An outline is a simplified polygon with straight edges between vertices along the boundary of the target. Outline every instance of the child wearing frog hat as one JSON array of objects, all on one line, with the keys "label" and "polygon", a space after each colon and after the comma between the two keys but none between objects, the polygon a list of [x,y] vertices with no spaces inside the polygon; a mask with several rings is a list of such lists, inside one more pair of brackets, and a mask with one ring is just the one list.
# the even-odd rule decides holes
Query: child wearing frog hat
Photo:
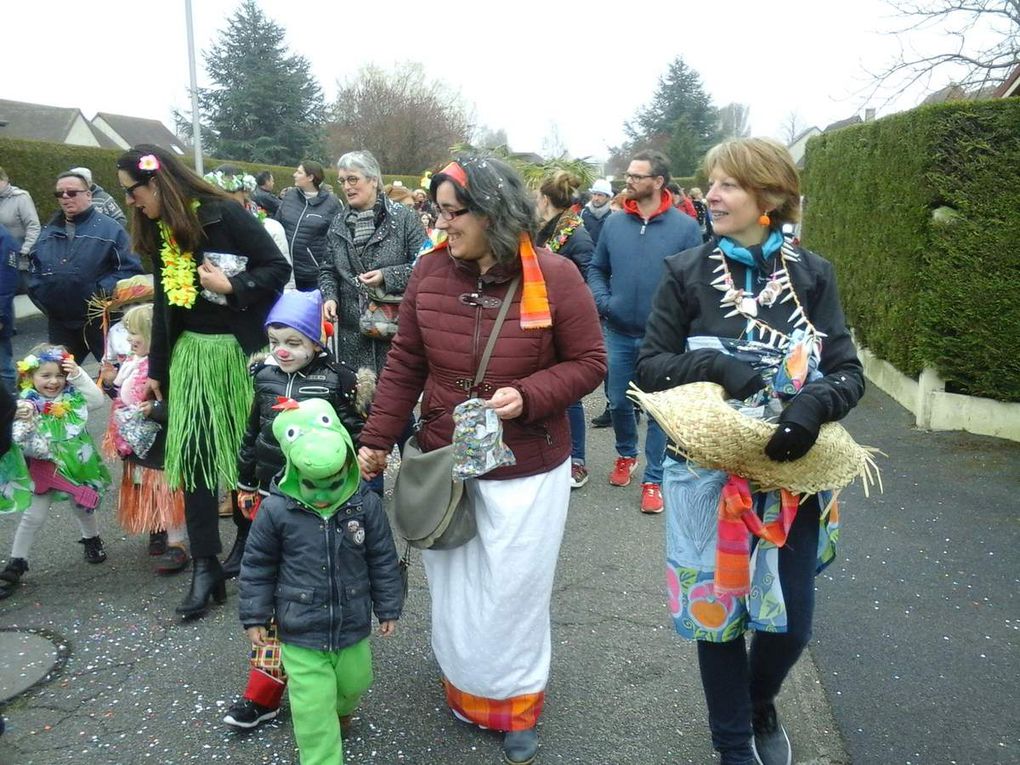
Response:
[{"label": "child wearing frog hat", "polygon": [[380,623],[379,635],[392,636],[404,602],[397,552],[380,497],[360,483],[354,443],[333,408],[323,399],[310,399],[300,403],[285,398],[271,427],[285,457],[285,471],[262,501],[245,549],[240,579],[240,617],[250,639],[258,647],[265,643],[270,625],[275,618],[282,660],[290,677],[291,714],[302,763],[343,764],[342,729],[373,679],[369,639],[373,609]]},{"label": "child wearing frog hat", "polygon": [[[273,423],[279,413],[274,407],[282,397],[297,400],[322,399],[330,404],[351,437],[356,440],[361,430],[375,378],[371,370],[363,369],[357,373],[333,357],[325,347],[321,317],[321,294],[317,291],[303,292],[284,292],[267,316],[265,326],[270,342],[270,355],[257,359],[252,366],[255,395],[239,457],[239,478],[238,507],[234,515],[237,534],[234,546],[222,566],[227,577],[237,576],[253,517],[262,499],[268,497],[273,479],[284,469],[284,455],[273,431]],[[233,727],[249,729],[276,717],[287,680],[278,662],[278,652],[254,646],[248,683],[243,697],[231,706],[223,721]]]}]

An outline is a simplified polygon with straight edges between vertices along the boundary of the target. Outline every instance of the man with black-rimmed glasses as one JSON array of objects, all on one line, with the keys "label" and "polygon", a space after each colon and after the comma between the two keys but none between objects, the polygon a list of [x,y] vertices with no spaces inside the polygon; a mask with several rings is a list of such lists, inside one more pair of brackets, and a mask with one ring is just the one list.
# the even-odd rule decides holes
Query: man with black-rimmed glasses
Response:
[{"label": "man with black-rimmed glasses", "polygon": [[[645,151],[635,154],[625,174],[626,192],[623,213],[609,216],[602,228],[588,272],[588,281],[600,315],[605,324],[605,337],[608,356],[608,397],[618,456],[608,482],[615,486],[628,486],[638,461],[638,434],[634,406],[626,396],[629,383],[635,376],[636,361],[651,308],[651,301],[664,270],[663,262],[666,257],[701,244],[700,232],[696,221],[674,208],[672,196],[666,187],[670,179],[668,159],[658,151]],[[646,463],[642,479],[641,511],[650,514],[661,513],[663,508],[661,485],[666,436],[653,419],[649,417],[645,445]]]}]

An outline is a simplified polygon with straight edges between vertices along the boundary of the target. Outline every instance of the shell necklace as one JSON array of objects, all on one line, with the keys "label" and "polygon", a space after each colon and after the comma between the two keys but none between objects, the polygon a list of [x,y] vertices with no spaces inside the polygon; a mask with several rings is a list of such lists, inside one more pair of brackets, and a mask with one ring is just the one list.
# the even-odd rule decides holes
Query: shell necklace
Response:
[{"label": "shell necklace", "polygon": [[818,338],[826,337],[824,333],[818,332],[808,319],[790,281],[787,267],[789,262],[799,262],[800,257],[785,238],[779,250],[778,261],[780,267],[772,272],[764,288],[756,295],[743,289],[736,288],[724,254],[718,247],[708,256],[710,260],[718,261],[719,265],[712,272],[719,275],[711,282],[711,286],[724,293],[720,300],[720,305],[726,312],[725,319],[740,315],[747,319],[746,334],[753,338],[754,331],[758,329],[762,342],[774,348],[783,349],[790,343],[790,336],[757,319],[759,305],[770,308],[778,301],[781,305],[793,300],[794,308],[786,323],[792,323],[794,330],[803,326],[808,334]]}]

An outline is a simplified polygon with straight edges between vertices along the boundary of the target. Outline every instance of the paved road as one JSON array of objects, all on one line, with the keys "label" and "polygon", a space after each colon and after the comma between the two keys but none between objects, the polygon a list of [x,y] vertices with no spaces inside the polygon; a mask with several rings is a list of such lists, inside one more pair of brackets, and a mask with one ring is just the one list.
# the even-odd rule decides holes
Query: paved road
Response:
[{"label": "paved road", "polygon": [[[997,533],[941,534],[957,542],[930,554],[953,564],[941,591],[918,579],[924,556],[863,551],[892,521],[930,529],[929,518],[971,517],[978,509],[960,507],[959,500],[1008,468],[1015,486],[1020,450],[965,436],[916,434],[890,400],[875,394],[850,423],[855,435],[890,452],[885,498],[865,500],[853,489],[845,494],[847,559],[839,561],[819,583],[821,601],[816,645],[798,666],[778,704],[791,729],[799,763],[833,764],[854,763],[1016,762],[1016,614],[1008,615],[1015,579],[986,579],[989,572],[1015,569],[1016,515],[1003,488],[1001,514],[1014,519]],[[124,538],[106,516],[102,530],[111,559],[99,567],[84,564],[67,508],[59,508],[47,522],[22,590],[0,605],[0,626],[44,629],[62,637],[71,654],[58,676],[15,700],[7,709],[8,732],[0,741],[0,765],[61,765],[65,763],[298,763],[286,716],[250,735],[237,735],[218,722],[244,683],[246,644],[236,618],[236,585],[228,585],[229,602],[198,622],[183,623],[173,613],[187,580],[151,576],[142,538]],[[541,731],[543,746],[540,762],[645,765],[712,762],[694,652],[673,633],[661,583],[662,519],[637,513],[638,488],[613,489],[604,482],[611,463],[612,435],[603,429],[589,434],[591,483],[574,494],[553,602],[553,671]],[[421,565],[416,560],[407,608],[395,638],[375,641],[377,683],[366,697],[347,749],[347,763],[477,764],[499,762],[499,737],[456,722],[446,709],[428,643],[428,600]],[[959,662],[961,654],[919,650],[936,642],[930,636],[911,645],[904,637],[934,630],[950,636],[962,650],[967,632],[988,634],[988,664]],[[936,507],[905,498],[913,482],[933,488],[940,483],[956,486],[953,506]],[[933,441],[958,452],[952,460],[925,462],[920,474],[904,459],[927,455]],[[987,596],[995,600],[989,626],[974,621],[969,604]],[[972,683],[998,678],[987,696],[1001,700],[982,706]],[[22,351],[43,328],[36,319],[15,340]],[[973,755],[990,730],[1004,731],[989,754]],[[902,601],[914,608],[913,631],[900,635]],[[0,517],[0,546],[9,544],[17,518]],[[965,703],[975,708],[952,726],[944,722]],[[226,543],[233,538],[229,520],[220,526]],[[955,574],[964,556],[972,574]],[[903,537],[900,547],[928,545]],[[596,395],[587,402],[594,412],[602,404]],[[947,601],[954,580],[960,597]]]}]

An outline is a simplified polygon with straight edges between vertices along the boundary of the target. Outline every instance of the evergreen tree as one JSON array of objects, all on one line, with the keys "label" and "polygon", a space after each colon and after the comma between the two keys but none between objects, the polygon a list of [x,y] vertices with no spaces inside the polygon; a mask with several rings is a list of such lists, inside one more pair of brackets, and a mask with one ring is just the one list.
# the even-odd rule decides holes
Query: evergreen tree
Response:
[{"label": "evergreen tree", "polygon": [[208,74],[217,87],[199,90],[199,98],[202,121],[212,132],[208,141],[210,153],[222,158],[281,165],[296,165],[304,158],[320,156],[322,151],[324,100],[320,86],[310,72],[310,63],[302,56],[289,54],[285,44],[283,28],[263,14],[255,0],[243,0],[220,33],[219,39],[204,56]]},{"label": "evergreen tree", "polygon": [[631,153],[644,148],[654,148],[665,152],[670,157],[672,174],[680,176],[693,175],[706,151],[720,140],[719,116],[703,86],[699,74],[688,66],[680,56],[672,61],[666,74],[660,77],[657,89],[650,104],[639,113],[633,124],[628,123],[625,127]]}]

